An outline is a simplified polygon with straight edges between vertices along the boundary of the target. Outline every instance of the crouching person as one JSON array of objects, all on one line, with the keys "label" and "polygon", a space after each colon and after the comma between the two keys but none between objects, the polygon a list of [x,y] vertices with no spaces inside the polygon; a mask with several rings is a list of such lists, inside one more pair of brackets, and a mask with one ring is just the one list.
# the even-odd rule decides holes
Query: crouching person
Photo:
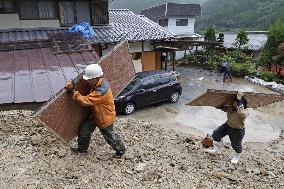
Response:
[{"label": "crouching person", "polygon": [[73,93],[73,99],[77,102],[82,106],[91,107],[92,113],[93,114],[89,116],[81,123],[78,135],[78,146],[74,148],[71,148],[73,151],[81,153],[86,153],[90,144],[91,136],[97,126],[106,141],[115,151],[114,157],[120,158],[125,152],[125,147],[119,135],[115,130],[113,125],[116,115],[114,101],[111,89],[109,84],[107,80],[102,78],[103,74],[101,67],[97,64],[92,64],[85,67],[85,72],[83,76],[83,80],[91,87],[91,89],[88,95],[84,96],[77,91],[74,91],[74,87],[71,81],[67,82],[65,88]]},{"label": "crouching person", "polygon": [[242,93],[238,93],[236,101],[230,106],[221,107],[220,109],[226,112],[227,112],[227,119],[226,123],[223,124],[213,131],[212,137],[213,139],[213,147],[207,150],[208,153],[215,155],[215,154],[219,154],[221,151],[221,142],[222,138],[228,135],[231,142],[231,145],[235,152],[235,153],[232,159],[231,158],[231,163],[237,164],[239,160],[243,149],[242,148],[242,141],[245,135],[245,120],[247,116],[246,110],[247,106],[247,102]]}]

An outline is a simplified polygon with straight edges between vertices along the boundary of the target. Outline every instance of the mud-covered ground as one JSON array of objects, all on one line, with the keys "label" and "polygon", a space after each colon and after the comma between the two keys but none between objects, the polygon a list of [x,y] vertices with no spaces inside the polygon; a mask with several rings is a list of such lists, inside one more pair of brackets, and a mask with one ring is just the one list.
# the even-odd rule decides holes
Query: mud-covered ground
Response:
[{"label": "mud-covered ground", "polygon": [[[260,85],[252,83],[241,78],[233,78],[233,82],[227,81],[224,83],[221,75],[213,71],[204,68],[186,67],[178,67],[177,70],[180,74],[180,82],[183,89],[183,92],[179,101],[173,104],[168,103],[164,103],[157,105],[144,108],[137,111],[132,115],[130,117],[134,119],[143,120],[158,124],[166,128],[170,128],[198,136],[204,136],[208,133],[212,133],[214,129],[226,121],[226,113],[211,107],[202,106],[202,107],[184,105],[204,93],[208,89],[231,90],[237,90],[241,89],[245,91],[252,92],[269,94],[274,92]],[[246,135],[244,140],[250,142],[264,142],[277,139],[284,128],[284,101],[280,102],[258,108],[248,110],[249,115],[246,120]],[[227,136],[224,140],[228,141]]]},{"label": "mud-covered ground", "polygon": [[71,153],[68,146],[64,145],[29,115],[33,112],[27,111],[8,111],[0,113],[0,188],[6,189],[17,188],[64,188],[68,189],[83,188],[196,188],[269,188],[284,188],[284,135],[279,140],[266,143],[245,143],[245,149],[238,166],[233,166],[229,162],[233,152],[228,143],[224,144],[222,154],[216,157],[206,154],[200,143],[200,138],[196,137],[173,130],[165,129],[159,126],[136,120],[119,118],[115,124],[127,147],[127,152],[122,159],[112,159],[113,151],[105,142],[98,131],[94,133],[92,142],[89,150],[89,154],[85,155]]}]

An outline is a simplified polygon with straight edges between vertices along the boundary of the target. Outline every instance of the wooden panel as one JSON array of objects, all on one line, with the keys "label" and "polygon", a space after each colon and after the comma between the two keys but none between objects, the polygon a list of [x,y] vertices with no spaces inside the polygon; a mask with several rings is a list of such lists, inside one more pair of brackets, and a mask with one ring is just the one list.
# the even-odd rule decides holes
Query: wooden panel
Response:
[{"label": "wooden panel", "polygon": [[142,58],[143,71],[149,71],[154,70],[156,69],[155,60],[156,62],[155,56],[155,52],[144,52],[143,51],[142,56],[141,60]]},{"label": "wooden panel", "polygon": [[[209,106],[218,107],[231,104],[236,100],[237,96],[237,91],[230,91],[220,90],[208,89],[206,93],[203,94],[197,98],[187,104],[187,105],[198,106]],[[248,107],[251,108],[255,108],[263,106],[277,102],[284,100],[284,95],[267,94],[259,93],[245,92],[244,95],[248,102]]]},{"label": "wooden panel", "polygon": [[[58,94],[53,97],[50,101],[39,110],[35,114],[40,121],[60,138],[66,142],[68,142],[76,136],[81,122],[88,114],[89,108],[84,108],[79,105],[75,103],[70,94],[65,91],[63,88]],[[104,76],[110,83],[113,94],[115,97],[135,76],[135,72],[131,57],[128,48],[128,43],[125,41],[116,46],[112,51],[98,61],[102,68],[104,73]],[[77,78],[78,81],[76,85],[76,89],[82,91],[81,85],[85,83],[82,79],[82,73]]]},{"label": "wooden panel", "polygon": [[155,68],[156,70],[160,70],[161,68],[161,53],[160,52],[156,52],[155,55]]}]

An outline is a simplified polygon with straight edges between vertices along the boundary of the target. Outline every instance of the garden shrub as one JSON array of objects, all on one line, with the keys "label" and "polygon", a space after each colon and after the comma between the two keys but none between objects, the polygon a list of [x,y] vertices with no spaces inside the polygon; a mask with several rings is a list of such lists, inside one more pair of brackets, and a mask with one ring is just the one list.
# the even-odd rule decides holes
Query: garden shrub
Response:
[{"label": "garden shrub", "polygon": [[233,75],[241,77],[248,76],[254,75],[253,74],[255,71],[255,65],[251,63],[247,62],[249,63],[234,63],[230,64],[230,67],[232,74]]},{"label": "garden shrub", "polygon": [[280,78],[279,77],[276,73],[270,71],[266,71],[264,70],[260,72],[258,76],[258,78],[259,78],[265,81],[272,82],[272,81],[279,82]]}]

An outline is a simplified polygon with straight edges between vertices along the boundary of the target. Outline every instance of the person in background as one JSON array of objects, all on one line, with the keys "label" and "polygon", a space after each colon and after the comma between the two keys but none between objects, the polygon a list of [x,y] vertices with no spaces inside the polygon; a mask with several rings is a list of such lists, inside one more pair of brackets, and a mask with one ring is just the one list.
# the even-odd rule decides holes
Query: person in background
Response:
[{"label": "person in background", "polygon": [[229,63],[225,61],[226,62],[222,62],[221,66],[221,70],[223,74],[223,81],[224,83],[226,79],[230,78],[230,81],[232,81],[232,79],[231,72],[229,67]]},{"label": "person in background", "polygon": [[83,77],[84,82],[87,82],[91,89],[88,95],[84,96],[77,91],[74,90],[74,86],[71,81],[66,83],[65,88],[73,94],[73,99],[77,102],[82,106],[90,107],[92,111],[92,114],[82,121],[78,134],[78,146],[70,149],[73,151],[80,153],[87,153],[91,138],[91,136],[97,126],[106,141],[115,151],[114,157],[119,158],[125,153],[125,147],[119,135],[115,130],[113,125],[116,115],[114,101],[111,89],[109,84],[107,80],[102,78],[103,74],[102,68],[97,64],[91,64],[86,67]]},{"label": "person in background", "polygon": [[243,149],[242,145],[242,141],[245,135],[245,120],[247,116],[246,110],[247,106],[247,100],[243,97],[243,93],[239,92],[236,99],[233,103],[232,105],[218,108],[226,112],[227,112],[227,121],[216,129],[214,130],[212,135],[213,141],[213,147],[210,148],[206,151],[210,154],[215,155],[220,153],[221,151],[222,138],[228,135],[231,142],[231,145],[235,152],[233,158],[231,159],[231,163],[236,164],[239,160]]}]

